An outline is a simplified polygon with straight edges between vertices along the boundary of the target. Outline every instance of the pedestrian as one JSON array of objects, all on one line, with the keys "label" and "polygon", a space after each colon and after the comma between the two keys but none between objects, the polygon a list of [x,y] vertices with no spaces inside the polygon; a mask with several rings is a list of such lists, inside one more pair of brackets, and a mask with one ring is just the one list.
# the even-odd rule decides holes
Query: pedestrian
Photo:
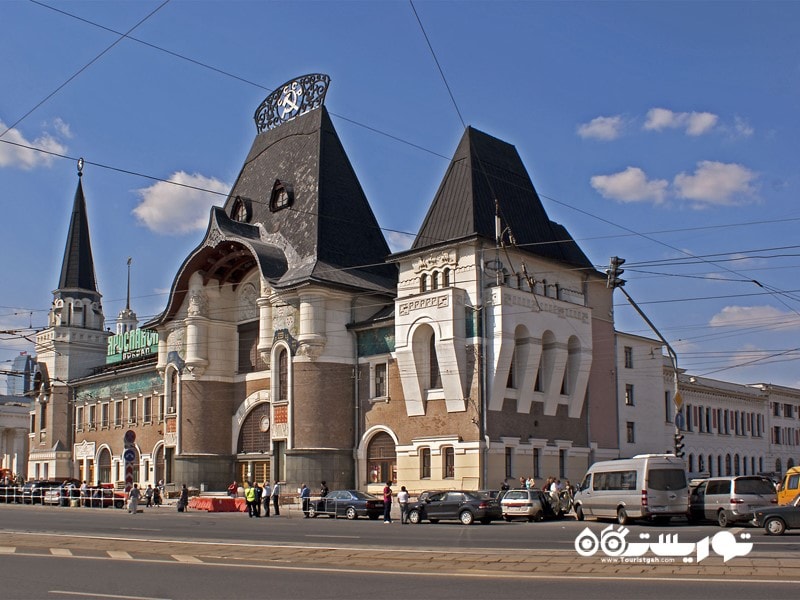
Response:
[{"label": "pedestrian", "polygon": [[80,502],[81,506],[87,506],[88,490],[88,485],[85,479],[80,486]]},{"label": "pedestrian", "polygon": [[134,483],[132,488],[129,493],[129,501],[128,512],[132,514],[136,514],[138,509],[138,503],[141,496],[141,492],[139,488],[138,489],[138,484]]},{"label": "pedestrian", "polygon": [[186,484],[183,484],[180,494],[178,503],[180,512],[188,512],[188,507],[189,495],[188,490]]},{"label": "pedestrian", "polygon": [[280,509],[279,505],[280,501],[280,489],[281,485],[279,481],[276,481],[272,489],[271,498],[272,496],[273,507],[275,517],[280,516]]},{"label": "pedestrian", "polygon": [[244,493],[245,497],[248,515],[252,519],[255,515],[255,511],[254,504],[256,500],[256,492],[253,486],[249,481],[246,484]]},{"label": "pedestrian", "polygon": [[397,497],[400,508],[401,516],[401,524],[403,525],[408,523],[408,514],[409,494],[405,486],[401,486],[400,492],[398,492]]},{"label": "pedestrian", "polygon": [[238,484],[235,480],[228,486],[227,491],[229,496],[233,498],[237,497],[238,491]]},{"label": "pedestrian", "polygon": [[145,492],[146,507],[150,507],[152,506],[153,494],[153,488],[151,484],[148,484],[147,488]]},{"label": "pedestrian", "polygon": [[259,485],[257,481],[253,483],[253,487],[255,488],[256,498],[254,503],[255,517],[260,519],[261,513],[261,509],[262,495],[263,491],[260,485]]},{"label": "pedestrian", "polygon": [[300,496],[302,508],[303,513],[305,518],[309,517],[310,490],[303,482],[300,491]]},{"label": "pedestrian", "polygon": [[263,487],[263,491],[262,495],[263,499],[264,517],[270,517],[271,488],[269,480],[265,480]]},{"label": "pedestrian", "polygon": [[384,512],[384,523],[386,524],[391,523],[391,514],[392,498],[391,481],[387,481],[385,486],[383,490]]},{"label": "pedestrian", "polygon": [[160,490],[158,486],[157,486],[153,488],[153,503],[155,507],[159,507],[162,503],[162,498]]},{"label": "pedestrian", "polygon": [[324,498],[329,493],[329,489],[327,485],[326,481],[321,481],[321,485],[319,494],[321,498]]},{"label": "pedestrian", "polygon": [[505,491],[509,490],[509,486],[510,487],[507,481],[507,479],[504,479],[500,487],[501,491]]}]

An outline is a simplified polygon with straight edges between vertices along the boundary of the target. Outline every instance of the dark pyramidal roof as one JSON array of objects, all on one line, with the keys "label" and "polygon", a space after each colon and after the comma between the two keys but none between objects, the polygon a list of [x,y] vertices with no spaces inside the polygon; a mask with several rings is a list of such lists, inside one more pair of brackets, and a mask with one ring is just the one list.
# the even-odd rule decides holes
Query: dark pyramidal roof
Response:
[{"label": "dark pyramidal roof", "polygon": [[[352,287],[395,289],[396,285],[397,267],[385,263],[390,250],[337,134],[326,108],[322,106],[277,127],[258,134],[224,208],[228,216],[237,196],[249,199],[252,207],[251,223],[263,225],[268,243],[280,245],[279,236],[287,246],[282,248],[287,257],[288,269],[279,279],[270,278],[276,288],[286,288],[312,280]],[[290,208],[274,211],[270,207],[270,196],[277,180],[292,187],[294,198]]]},{"label": "dark pyramidal roof", "polygon": [[593,269],[592,264],[563,226],[549,219],[524,165],[514,146],[468,126],[460,142],[412,247],[411,251],[477,235],[490,240],[495,240],[495,200],[498,201],[503,229],[510,227],[518,246],[530,253],[583,268]]},{"label": "dark pyramidal roof", "polygon": [[85,199],[80,177],[75,195],[58,288],[54,294],[66,295],[76,298],[86,298],[99,299],[100,295],[97,288],[90,238]]}]

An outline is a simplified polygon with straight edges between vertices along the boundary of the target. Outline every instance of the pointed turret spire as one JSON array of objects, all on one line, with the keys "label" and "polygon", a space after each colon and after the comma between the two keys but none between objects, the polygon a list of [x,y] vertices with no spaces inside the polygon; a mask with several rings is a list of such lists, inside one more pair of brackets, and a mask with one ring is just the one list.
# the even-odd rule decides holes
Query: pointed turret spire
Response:
[{"label": "pointed turret spire", "polygon": [[130,309],[131,271],[132,257],[128,257],[127,262],[127,267],[128,271],[127,276],[127,286],[126,307],[119,314],[117,319],[116,332],[118,334],[124,334],[137,328],[138,324],[138,318],[135,312]]},{"label": "pointed turret spire", "polygon": [[95,301],[99,301],[100,297],[97,287],[90,240],[85,198],[82,186],[82,175],[83,159],[78,162],[78,185],[75,195],[58,288],[54,294],[61,297],[65,295],[75,298],[90,298]]}]

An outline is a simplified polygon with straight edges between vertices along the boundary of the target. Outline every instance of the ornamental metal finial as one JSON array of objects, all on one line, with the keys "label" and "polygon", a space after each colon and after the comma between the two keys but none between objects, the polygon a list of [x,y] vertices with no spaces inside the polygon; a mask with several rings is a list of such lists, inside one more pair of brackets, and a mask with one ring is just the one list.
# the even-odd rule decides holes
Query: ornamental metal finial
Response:
[{"label": "ornamental metal finial", "polygon": [[272,129],[283,123],[291,120],[296,117],[316,109],[323,105],[330,81],[330,76],[323,74],[308,74],[291,80],[280,86],[263,101],[256,111],[254,117],[258,133]]},{"label": "ornamental metal finial", "polygon": [[82,173],[84,165],[84,160],[81,156],[78,161],[77,163],[78,175],[80,177],[82,177]]}]

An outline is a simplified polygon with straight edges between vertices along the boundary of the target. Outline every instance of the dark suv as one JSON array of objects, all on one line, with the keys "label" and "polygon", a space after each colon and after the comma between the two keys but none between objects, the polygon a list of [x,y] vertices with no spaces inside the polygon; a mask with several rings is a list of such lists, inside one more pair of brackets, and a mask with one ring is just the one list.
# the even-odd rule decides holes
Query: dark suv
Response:
[{"label": "dark suv", "polygon": [[434,524],[442,520],[458,520],[465,525],[470,525],[476,520],[486,525],[502,518],[501,508],[497,500],[486,496],[480,492],[468,491],[444,491],[431,493],[424,501],[415,503],[409,511],[409,521],[415,524],[427,520]]}]

